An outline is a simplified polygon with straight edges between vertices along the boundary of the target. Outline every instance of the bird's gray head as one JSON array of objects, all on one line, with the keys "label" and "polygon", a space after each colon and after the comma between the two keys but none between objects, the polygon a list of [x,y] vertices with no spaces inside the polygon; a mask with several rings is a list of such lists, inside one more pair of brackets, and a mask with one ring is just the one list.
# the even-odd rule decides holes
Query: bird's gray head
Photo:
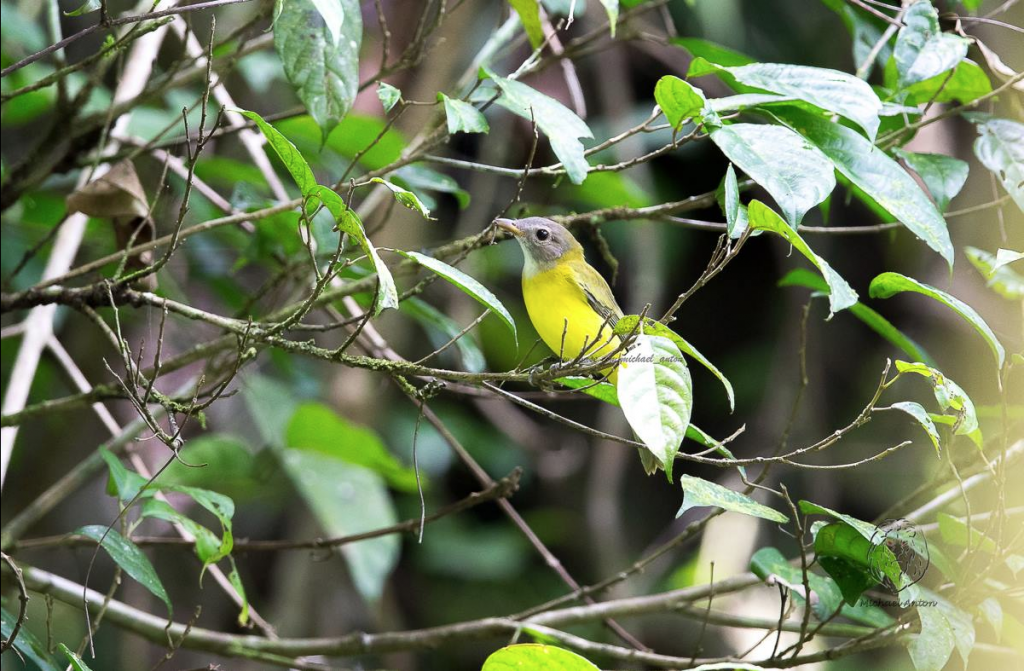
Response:
[{"label": "bird's gray head", "polygon": [[541,217],[530,217],[522,219],[514,220],[500,218],[495,220],[495,225],[511,233],[519,243],[524,252],[525,260],[524,272],[529,275],[551,268],[561,259],[568,254],[582,252],[581,245],[565,227],[549,219]]}]

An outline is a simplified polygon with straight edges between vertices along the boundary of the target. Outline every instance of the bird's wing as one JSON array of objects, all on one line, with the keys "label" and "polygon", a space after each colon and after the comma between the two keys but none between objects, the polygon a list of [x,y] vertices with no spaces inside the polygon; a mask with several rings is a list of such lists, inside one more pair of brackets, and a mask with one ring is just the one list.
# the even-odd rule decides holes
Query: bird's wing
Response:
[{"label": "bird's wing", "polygon": [[618,305],[609,286],[602,276],[588,263],[577,264],[574,268],[576,279],[583,290],[588,303],[602,318],[608,320],[613,327],[623,315],[622,310]]}]

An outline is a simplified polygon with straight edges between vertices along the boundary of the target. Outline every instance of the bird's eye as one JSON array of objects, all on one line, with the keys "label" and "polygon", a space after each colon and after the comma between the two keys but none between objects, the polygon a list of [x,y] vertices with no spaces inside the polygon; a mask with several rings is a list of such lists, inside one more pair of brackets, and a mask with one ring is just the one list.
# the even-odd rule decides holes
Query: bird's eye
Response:
[{"label": "bird's eye", "polygon": [[535,234],[537,239],[541,241],[546,241],[550,236],[550,231],[542,228],[537,230]]}]

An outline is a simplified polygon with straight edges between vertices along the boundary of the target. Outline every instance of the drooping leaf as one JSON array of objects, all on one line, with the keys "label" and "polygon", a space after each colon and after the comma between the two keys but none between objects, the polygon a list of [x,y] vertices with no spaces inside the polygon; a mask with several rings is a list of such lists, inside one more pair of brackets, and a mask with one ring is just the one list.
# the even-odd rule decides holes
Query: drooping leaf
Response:
[{"label": "drooping leaf", "polygon": [[1005,357],[1005,350],[994,333],[982,317],[970,306],[949,294],[931,286],[897,273],[887,272],[877,276],[872,280],[869,290],[871,298],[888,298],[900,293],[908,291],[919,293],[929,297],[947,306],[967,322],[982,336],[995,356],[998,367],[1002,367]]},{"label": "drooping leaf", "polygon": [[[858,300],[848,311],[889,342],[913,358],[934,366],[934,360],[918,343],[907,336],[876,311]],[[829,293],[829,287],[821,276],[805,268],[798,268],[792,270],[779,280],[779,286],[802,286],[825,294]]]},{"label": "drooping leaf", "polygon": [[660,78],[655,86],[654,98],[672,127],[678,130],[682,126],[683,122],[700,114],[706,103],[703,93],[682,79],[671,75]]},{"label": "drooping leaf", "polygon": [[1024,213],[1024,124],[1013,120],[978,116],[972,117],[977,125],[979,135],[974,144],[974,152],[981,163],[996,175],[1019,209]]},{"label": "drooping leaf", "polygon": [[748,208],[740,202],[737,178],[731,162],[727,168],[724,183],[724,212],[727,224],[727,230],[730,238],[737,239],[742,236],[749,224]]},{"label": "drooping leaf", "polygon": [[397,289],[392,274],[365,233],[361,221],[356,213],[348,207],[337,193],[324,186],[316,186],[311,193],[332,213],[338,229],[354,238],[370,260],[378,277],[378,286],[373,314],[378,315],[385,309],[397,309],[399,304]]},{"label": "drooping leaf", "polygon": [[303,195],[307,196],[313,192],[317,186],[316,178],[305,159],[292,142],[255,112],[240,110],[242,115],[255,122],[290,174]]},{"label": "drooping leaf", "polygon": [[732,67],[697,61],[691,64],[690,76],[701,75],[711,72],[722,73],[751,88],[806,102],[814,106],[847,118],[862,128],[870,139],[874,140],[878,127],[882,103],[871,87],[864,81],[852,75],[836,70],[797,65],[770,63],[756,63]]},{"label": "drooping leaf", "polygon": [[999,548],[996,541],[978,529],[976,525],[969,525],[964,521],[947,514],[940,512],[937,517],[940,534],[943,540],[948,544],[973,550],[980,550],[989,554],[998,554]]},{"label": "drooping leaf", "polygon": [[794,132],[782,126],[746,123],[725,125],[710,132],[711,139],[731,161],[771,194],[780,207],[787,221],[795,228],[808,210],[825,200],[835,186],[834,168],[828,158],[820,151]]},{"label": "drooping leaf", "polygon": [[875,202],[945,258],[952,268],[954,252],[945,221],[935,206],[910,175],[897,163],[856,131],[796,110],[788,110],[777,114],[788,124],[807,138],[829,157],[841,173]]},{"label": "drooping leaf", "polygon": [[141,508],[140,517],[158,519],[182,526],[195,538],[195,553],[203,564],[203,575],[208,566],[224,558],[231,550],[230,546],[224,547],[220,538],[205,526],[197,522],[174,508],[163,500],[151,499],[145,502]]},{"label": "drooping leaf", "polygon": [[966,55],[970,40],[960,36],[941,32],[938,20],[938,13],[929,0],[920,0],[908,6],[903,16],[903,26],[898,33],[893,55],[898,73],[900,86],[904,87],[930,78],[953,69]]},{"label": "drooping leaf", "polygon": [[87,183],[68,196],[67,201],[68,213],[81,212],[90,216],[107,218],[130,217],[146,217],[149,212],[148,199],[131,161],[125,160],[115,164],[103,175]]},{"label": "drooping leaf", "polygon": [[915,419],[925,431],[933,444],[937,457],[940,456],[940,439],[935,424],[924,407],[915,402],[896,402],[891,405],[892,408],[899,410],[909,415]]},{"label": "drooping leaf", "polygon": [[512,332],[513,336],[517,337],[515,322],[511,315],[498,298],[488,289],[467,274],[435,258],[416,252],[398,250],[399,253],[431,271],[455,286],[482,305],[492,310]]},{"label": "drooping leaf", "polygon": [[610,36],[613,38],[615,37],[619,14],[619,0],[600,0],[600,1],[606,12],[609,23]]},{"label": "drooping leaf", "polygon": [[534,644],[515,644],[500,649],[493,653],[485,660],[481,671],[515,671],[529,669],[542,669],[546,671],[598,671],[598,667],[583,657],[571,651],[551,645]]},{"label": "drooping leaf", "polygon": [[453,99],[442,93],[438,93],[438,99],[443,102],[449,135],[453,135],[459,132],[470,133],[489,133],[489,126],[485,117],[473,104],[457,99]]},{"label": "drooping leaf", "polygon": [[227,576],[230,584],[240,599],[242,603],[240,611],[237,620],[240,626],[245,626],[249,623],[250,607],[245,589],[235,561],[233,557],[229,556],[231,568]]},{"label": "drooping leaf", "polygon": [[[892,584],[901,586],[900,568],[891,552],[884,544],[875,545],[852,526],[842,522],[835,522],[820,528],[815,535],[814,547],[817,558],[822,567],[837,583],[847,604],[856,605],[863,591],[879,583],[874,573],[879,568]],[[880,559],[879,553],[888,555]]]},{"label": "drooping leaf", "polygon": [[540,16],[540,6],[538,0],[508,0],[509,4],[519,17],[532,48],[536,49],[543,43],[545,38]]},{"label": "drooping leaf", "polygon": [[101,525],[89,525],[77,529],[74,534],[88,537],[100,544],[109,555],[125,572],[165,604],[170,614],[172,610],[172,605],[167,593],[150,561],[133,542],[125,538],[114,529],[108,529]]},{"label": "drooping leaf", "polygon": [[589,167],[580,138],[593,138],[592,132],[584,121],[573,112],[553,99],[520,82],[499,76],[485,68],[484,72],[501,89],[502,95],[497,101],[498,104],[526,119],[535,121],[538,127],[547,137],[556,156],[562,163],[571,182],[580,185],[586,178]]},{"label": "drooping leaf", "polygon": [[[400,309],[411,316],[419,322],[440,334],[441,340],[434,342],[435,346],[439,347],[449,340],[459,335],[462,329],[454,320],[445,315],[428,303],[416,297],[412,297],[402,302]],[[474,339],[468,333],[455,340],[455,346],[461,356],[464,369],[471,372],[482,372],[486,366],[486,361],[482,352]]]},{"label": "drooping leaf", "polygon": [[287,442],[290,448],[323,453],[327,455],[370,470],[384,477],[391,486],[401,491],[409,492],[416,490],[415,472],[400,463],[388,450],[381,438],[371,429],[349,422],[324,404],[308,402],[298,406],[288,425]]},{"label": "drooping leaf", "polygon": [[673,463],[689,424],[693,400],[690,374],[677,346],[667,338],[639,333],[624,357],[628,362],[619,365],[617,386],[619,403],[628,422],[637,436],[665,471],[670,482]]},{"label": "drooping leaf", "polygon": [[[1019,300],[1024,299],[1024,278],[1008,265],[1013,259],[1011,255],[1020,255],[1010,250],[1001,249],[994,255],[974,247],[965,247],[964,251],[970,261],[987,281],[987,285],[1000,295],[1011,300]],[[999,252],[1003,252],[1003,263],[1000,263]]]},{"label": "drooping leaf", "polygon": [[847,308],[857,303],[858,299],[857,293],[849,285],[826,261],[813,252],[796,231],[792,228],[775,212],[759,201],[755,200],[748,205],[749,222],[752,229],[769,231],[780,235],[817,267],[829,287],[830,316],[836,312]]},{"label": "drooping leaf", "polygon": [[681,485],[684,492],[684,501],[676,516],[680,516],[691,508],[709,506],[756,517],[779,523],[788,523],[788,517],[772,508],[759,503],[745,495],[712,482],[696,477],[683,474],[681,478]]},{"label": "drooping leaf", "polygon": [[[310,114],[320,128],[324,140],[352,107],[359,87],[359,50],[362,39],[362,16],[358,0],[288,0],[278,3],[278,14],[273,27],[275,48],[283,63],[286,76]],[[329,23],[320,11],[320,6],[332,8],[331,16],[342,16],[339,26],[335,18]]]},{"label": "drooping leaf", "polygon": [[406,208],[418,213],[426,219],[431,220],[430,211],[422,202],[416,194],[387,180],[375,176],[371,181],[385,186],[392,192],[396,200]]},{"label": "drooping leaf", "polygon": [[893,152],[901,158],[921,177],[932,196],[940,212],[945,212],[950,202],[962,189],[967,179],[969,171],[969,165],[965,162],[950,156],[938,154],[914,153],[897,148]]},{"label": "drooping leaf", "polygon": [[916,671],[941,671],[946,665],[952,655],[955,645],[952,628],[944,615],[937,607],[920,607],[916,609],[920,618],[921,628],[920,633],[909,642],[908,649]]},{"label": "drooping leaf", "polygon": [[899,374],[913,373],[927,378],[932,385],[936,400],[943,410],[952,409],[959,414],[954,428],[957,435],[969,435],[978,430],[978,422],[977,413],[973,402],[959,385],[938,370],[922,363],[913,363],[897,360],[895,364]]},{"label": "drooping leaf", "polygon": [[401,91],[397,88],[385,82],[379,82],[377,90],[378,97],[381,102],[385,112],[390,112],[401,99],[402,95]]},{"label": "drooping leaf", "polygon": [[147,483],[147,479],[136,473],[127,469],[117,457],[102,445],[99,449],[100,455],[108,467],[108,476],[107,493],[112,496],[116,496],[122,503],[126,503],[135,498]]},{"label": "drooping leaf", "polygon": [[[711,372],[722,384],[725,389],[731,412],[735,407],[735,397],[732,385],[726,376],[703,355],[677,333],[667,326],[650,318],[645,318],[642,331],[647,334],[667,338],[673,342],[680,351],[692,357]],[[620,337],[625,337],[638,331],[639,315],[625,315],[614,325],[614,333]]]}]

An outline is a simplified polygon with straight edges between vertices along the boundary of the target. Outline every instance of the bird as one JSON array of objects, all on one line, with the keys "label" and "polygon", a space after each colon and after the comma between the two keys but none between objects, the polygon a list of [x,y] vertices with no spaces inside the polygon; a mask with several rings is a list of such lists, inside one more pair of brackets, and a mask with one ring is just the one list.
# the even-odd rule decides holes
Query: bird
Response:
[{"label": "bird", "polygon": [[[542,341],[562,360],[572,360],[582,355],[591,360],[615,353],[621,341],[612,331],[623,314],[607,282],[585,259],[583,248],[566,227],[542,216],[520,219],[495,218],[494,225],[512,234],[524,253],[522,280],[523,299],[530,319]],[[618,365],[606,372],[610,383],[617,383]]]}]

